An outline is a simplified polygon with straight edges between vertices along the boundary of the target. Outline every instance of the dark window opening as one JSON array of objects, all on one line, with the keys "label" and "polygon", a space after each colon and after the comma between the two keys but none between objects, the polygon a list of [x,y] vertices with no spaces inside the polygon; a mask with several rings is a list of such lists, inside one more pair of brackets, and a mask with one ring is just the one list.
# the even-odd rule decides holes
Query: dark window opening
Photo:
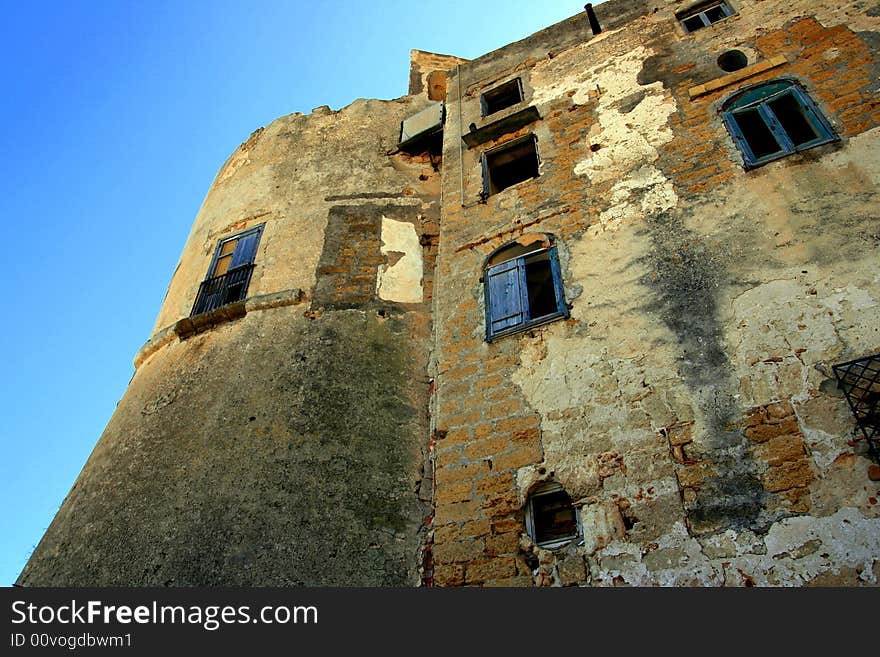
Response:
[{"label": "dark window opening", "polygon": [[768,126],[757,110],[749,110],[737,114],[736,119],[738,125],[756,158],[763,158],[782,151]]},{"label": "dark window opening", "polygon": [[526,512],[526,519],[527,529],[535,544],[547,548],[559,547],[579,537],[581,533],[579,515],[568,494],[559,484],[545,484],[530,494]]},{"label": "dark window opening", "polygon": [[689,33],[717,22],[729,16],[733,15],[734,12],[727,2],[718,2],[708,4],[691,11],[678,14],[676,16],[683,26],[685,31]]},{"label": "dark window opening", "polygon": [[520,79],[516,78],[482,94],[481,101],[482,116],[485,117],[514,105],[522,101],[523,97],[522,87]]},{"label": "dark window opening", "polygon": [[262,225],[219,241],[205,280],[201,284],[190,316],[212,311],[222,306],[244,300],[254,266],[253,264],[263,227]]},{"label": "dark window opening", "polygon": [[731,50],[723,53],[717,58],[717,64],[722,71],[729,72],[733,72],[745,68],[748,64],[748,58],[742,51],[736,50]]},{"label": "dark window opening", "polygon": [[514,185],[539,176],[539,163],[535,140],[534,136],[530,135],[525,138],[517,140],[483,153],[482,159],[483,169],[483,193],[484,197],[494,194]]},{"label": "dark window opening", "polygon": [[722,107],[722,117],[737,146],[742,152],[746,168],[751,168],[793,153],[837,140],[837,135],[808,94],[792,80],[775,80],[747,89],[727,101]]},{"label": "dark window opening", "polygon": [[792,94],[785,94],[767,103],[795,146],[801,146],[819,137],[819,133],[813,129],[806,117],[803,109]]},{"label": "dark window opening", "polygon": [[[543,248],[540,241],[523,255],[518,255],[489,266],[484,273],[484,280],[487,321],[487,341],[559,318],[568,316],[568,309],[565,302],[556,247]],[[509,247],[511,255],[523,251],[522,245],[515,244]],[[500,255],[509,254],[506,248]]]},{"label": "dark window opening", "polygon": [[557,312],[557,305],[554,282],[550,260],[547,252],[525,258],[525,270],[530,313],[534,317],[542,317]]}]

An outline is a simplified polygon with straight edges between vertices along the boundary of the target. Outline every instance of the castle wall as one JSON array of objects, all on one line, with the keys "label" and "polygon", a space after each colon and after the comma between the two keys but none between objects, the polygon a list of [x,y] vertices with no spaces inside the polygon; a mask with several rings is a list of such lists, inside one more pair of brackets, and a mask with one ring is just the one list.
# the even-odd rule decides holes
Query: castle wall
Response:
[{"label": "castle wall", "polygon": [[[869,477],[867,449],[831,371],[834,364],[880,351],[880,284],[877,203],[880,121],[877,11],[858,2],[729,1],[736,14],[687,35],[674,14],[697,3],[611,0],[595,7],[602,31],[595,35],[584,13],[472,61],[413,50],[409,96],[393,101],[359,100],[336,113],[324,107],[282,118],[252,134],[222,167],[197,217],[150,338],[135,358],[136,374],[105,432],[19,581],[29,585],[355,585],[524,586],[877,584],[880,573],[880,485]],[[749,170],[720,113],[724,101],[755,83],[784,79],[800,83],[837,138]],[[487,338],[487,269],[512,242],[520,250],[553,244],[565,306],[547,321]],[[191,310],[220,240],[261,225],[262,231],[246,299],[191,317]],[[579,536],[554,547],[536,545],[528,521],[534,493],[550,482],[563,486],[580,516]],[[537,175],[498,190],[483,183],[492,149],[520,138],[535,144]],[[446,100],[442,155],[398,150],[400,122],[441,98]],[[523,101],[484,117],[482,93],[519,78]],[[736,48],[746,67],[724,72],[717,58]]]},{"label": "castle wall", "polygon": [[[514,44],[462,68],[461,124],[452,76],[443,176],[443,209],[437,302],[434,582],[440,585],[711,585],[876,584],[880,568],[874,560],[880,541],[876,483],[868,480],[865,447],[831,371],[831,364],[878,352],[880,308],[876,204],[878,123],[876,42],[878,19],[854,3],[812,5],[803,13],[769,1],[732,3],[738,14],[687,36],[673,18],[673,3],[592,36],[579,16],[557,26],[537,54],[534,39]],[[842,139],[747,171],[717,111],[722,100],[746,85],[783,76],[800,80]],[[554,235],[571,316],[486,343],[483,266],[494,249],[531,232]],[[547,480],[562,484],[580,511],[584,540],[554,550],[535,548],[525,529],[526,501],[536,484]],[[486,129],[496,117],[481,118],[479,94],[516,76],[541,118],[467,148],[459,161],[458,135]],[[481,200],[481,151],[528,133],[536,136],[541,174]],[[729,75],[716,66],[718,54],[735,47],[748,55],[748,68]]]},{"label": "castle wall", "polygon": [[[426,465],[429,432],[427,360],[431,332],[430,307],[439,215],[439,176],[428,157],[395,153],[401,119],[425,105],[425,96],[392,101],[359,100],[337,113],[321,107],[308,116],[289,115],[254,133],[225,163],[199,212],[151,336],[136,358],[137,370],[123,399],[66,500],[19,579],[23,585],[311,585],[410,586],[419,584],[425,519],[430,513],[432,485]],[[220,239],[263,225],[246,299],[192,319],[189,314]]]}]

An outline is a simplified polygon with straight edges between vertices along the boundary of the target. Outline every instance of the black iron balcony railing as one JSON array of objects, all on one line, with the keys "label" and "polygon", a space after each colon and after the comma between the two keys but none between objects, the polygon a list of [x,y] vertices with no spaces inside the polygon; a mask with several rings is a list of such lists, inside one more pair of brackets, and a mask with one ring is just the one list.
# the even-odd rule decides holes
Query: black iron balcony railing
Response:
[{"label": "black iron balcony railing", "polygon": [[212,311],[222,306],[243,300],[246,295],[254,264],[248,264],[231,269],[224,274],[206,279],[201,284],[191,314],[193,316]]},{"label": "black iron balcony railing", "polygon": [[880,354],[837,364],[832,367],[837,378],[839,387],[844,393],[858,425],[866,439],[871,456],[880,464]]}]

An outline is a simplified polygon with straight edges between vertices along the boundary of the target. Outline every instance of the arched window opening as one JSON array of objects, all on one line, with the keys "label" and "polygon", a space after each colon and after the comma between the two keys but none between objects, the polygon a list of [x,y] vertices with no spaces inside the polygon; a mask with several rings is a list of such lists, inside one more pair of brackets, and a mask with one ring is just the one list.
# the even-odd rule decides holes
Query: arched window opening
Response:
[{"label": "arched window opening", "polygon": [[793,153],[809,149],[839,139],[830,124],[804,89],[793,80],[779,79],[756,85],[740,92],[729,99],[722,105],[721,114],[727,128],[743,156],[746,168],[752,168]]},{"label": "arched window opening", "polygon": [[488,258],[483,277],[486,309],[486,339],[490,342],[503,335],[513,333],[569,315],[564,295],[557,250],[548,236],[526,236],[498,250]]}]

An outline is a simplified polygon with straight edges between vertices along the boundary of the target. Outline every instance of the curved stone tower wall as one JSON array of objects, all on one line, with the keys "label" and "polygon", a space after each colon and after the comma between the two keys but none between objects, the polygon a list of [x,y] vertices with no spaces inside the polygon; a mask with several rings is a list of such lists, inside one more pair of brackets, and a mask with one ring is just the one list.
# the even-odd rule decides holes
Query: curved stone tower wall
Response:
[{"label": "curved stone tower wall", "polygon": [[[427,156],[412,157],[396,152],[400,121],[429,103],[426,93],[391,101],[359,100],[336,113],[325,107],[280,118],[242,144],[221,169],[197,216],[150,339],[136,358],[136,372],[118,408],[71,491],[18,581],[25,585],[418,585],[425,520],[430,514],[431,479],[424,475],[428,440],[428,361],[433,260],[439,215],[439,175]],[[206,277],[219,240],[263,224],[247,298],[191,322],[189,316],[201,282]]]}]

